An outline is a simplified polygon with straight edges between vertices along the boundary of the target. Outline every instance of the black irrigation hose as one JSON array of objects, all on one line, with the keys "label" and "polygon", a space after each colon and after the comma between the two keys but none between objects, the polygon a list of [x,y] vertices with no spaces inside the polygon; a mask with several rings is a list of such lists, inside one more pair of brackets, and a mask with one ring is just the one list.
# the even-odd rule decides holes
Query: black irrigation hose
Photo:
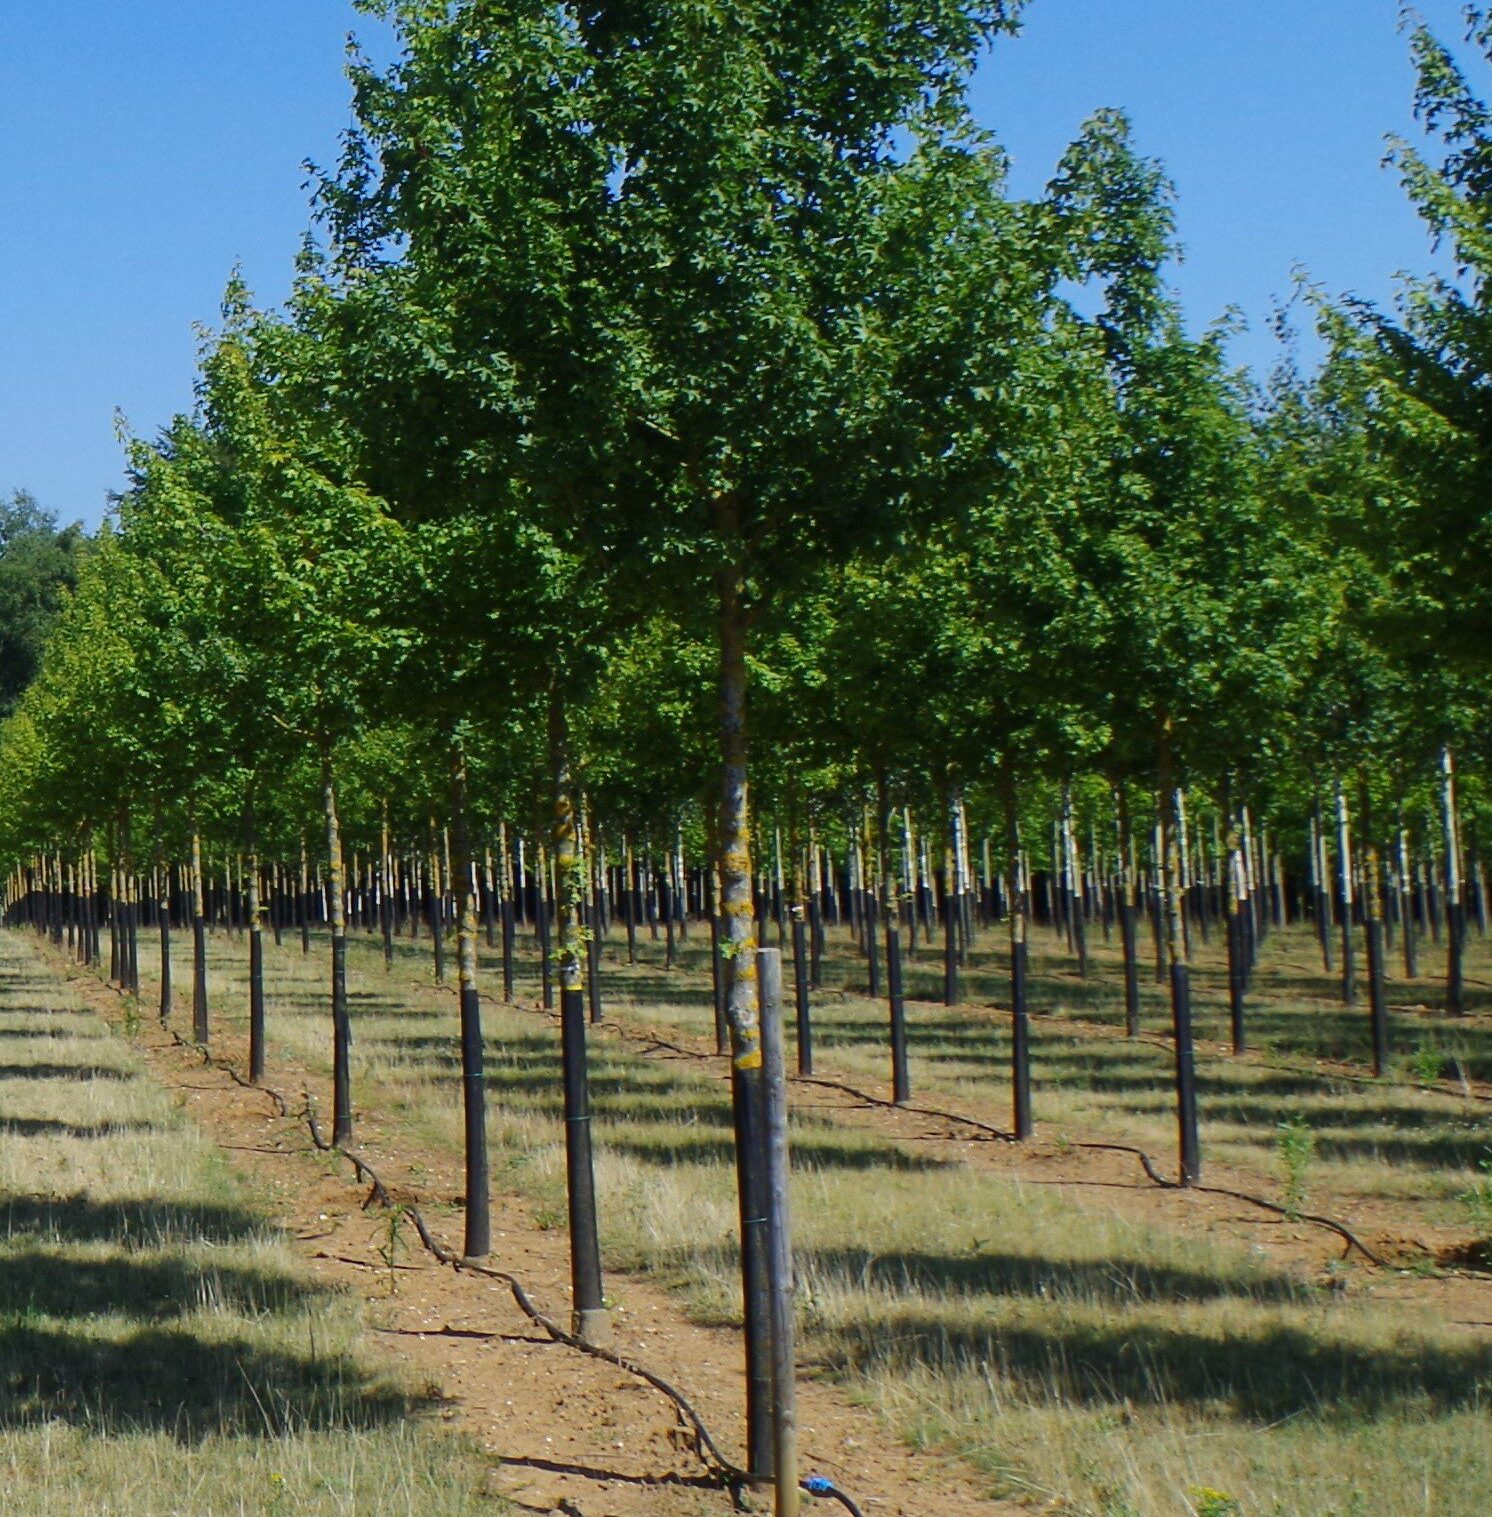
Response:
[{"label": "black irrigation hose", "polygon": [[905,1102],[900,1103],[875,1096],[845,1082],[816,1076],[789,1076],[794,1083],[838,1090],[878,1107],[966,1125],[994,1140],[1012,1143],[1016,1140],[1011,1133],[977,1119],[940,1109]]},{"label": "black irrigation hose", "polygon": [[588,1342],[565,1330],[533,1304],[520,1280],[510,1273],[454,1254],[436,1238],[416,1204],[396,1201],[375,1169],[361,1156],[327,1142],[320,1128],[309,1093],[300,1115],[306,1120],[313,1143],[321,1152],[337,1152],[352,1165],[356,1176],[371,1186],[364,1207],[376,1202],[387,1209],[404,1212],[413,1223],[424,1247],[437,1261],[459,1273],[471,1273],[506,1284],[518,1308],[555,1341],[610,1364],[645,1381],[670,1400],[694,1432],[696,1451],[707,1465],[713,1462],[723,1483],[735,1488],[754,1483],[753,1477],[724,1456],[693,1404],[674,1386],[649,1369],[609,1349]]},{"label": "black irrigation hose", "polygon": [[[899,1103],[876,1096],[846,1082],[824,1077],[788,1074],[789,1083],[833,1089],[852,1096],[868,1104],[892,1110],[960,1123],[975,1128],[993,1139],[1005,1142],[1015,1142],[1012,1134],[985,1122],[956,1113],[906,1102]],[[618,1020],[608,1019],[600,1025],[612,1028],[623,1038],[635,1042],[646,1042],[650,1048],[664,1048],[682,1057],[696,1061],[708,1059],[711,1055],[692,1050],[651,1033],[632,1030]]]},{"label": "black irrigation hose", "polygon": [[1344,1256],[1355,1249],[1376,1266],[1387,1270],[1394,1267],[1372,1251],[1344,1225],[1326,1216],[1293,1211],[1287,1207],[1257,1196],[1228,1188],[1202,1185],[1184,1186],[1161,1175],[1146,1152],[1134,1146],[1101,1142],[1075,1142],[1071,1146],[1079,1149],[1125,1153],[1137,1157],[1148,1178],[1160,1188],[1177,1191],[1183,1190],[1238,1200],[1253,1205],[1290,1220],[1315,1224],[1336,1233],[1347,1245]]},{"label": "black irrigation hose", "polygon": [[830,1480],[821,1476],[810,1476],[800,1482],[802,1489],[812,1496],[837,1500],[855,1517],[863,1517],[863,1513],[853,1500]]},{"label": "black irrigation hose", "polygon": [[[1345,1255],[1355,1250],[1378,1268],[1393,1269],[1392,1265],[1371,1250],[1346,1225],[1323,1215],[1298,1212],[1253,1194],[1222,1187],[1199,1185],[1185,1186],[1162,1175],[1147,1152],[1132,1145],[1080,1140],[1069,1145],[1083,1150],[1127,1153],[1137,1158],[1147,1178],[1159,1188],[1177,1191],[1183,1190],[1237,1200],[1294,1221],[1317,1225],[1339,1235],[1347,1245]],[[840,1090],[876,1107],[930,1116],[967,1126],[1008,1143],[1015,1139],[1008,1133],[978,1119],[940,1109],[895,1103],[841,1081],[818,1077],[790,1076],[792,1082]],[[710,1057],[651,1034],[633,1032],[614,1020],[607,1022],[624,1036],[701,1061]]]},{"label": "black irrigation hose", "polygon": [[279,1092],[265,1085],[257,1085],[241,1076],[228,1060],[214,1057],[206,1047],[194,1041],[185,1039],[172,1028],[163,1025],[163,1030],[169,1032],[176,1046],[196,1051],[201,1057],[205,1067],[214,1068],[226,1074],[243,1089],[265,1095],[275,1105],[279,1116],[288,1118],[290,1114],[288,1104]]}]

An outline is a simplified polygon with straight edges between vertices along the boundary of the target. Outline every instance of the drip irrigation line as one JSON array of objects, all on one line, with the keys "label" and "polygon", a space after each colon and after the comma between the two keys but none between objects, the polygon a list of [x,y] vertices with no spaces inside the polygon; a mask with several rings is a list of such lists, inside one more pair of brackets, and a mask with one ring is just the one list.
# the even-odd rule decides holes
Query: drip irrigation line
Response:
[{"label": "drip irrigation line", "polygon": [[[1301,1075],[1321,1075],[1327,1072],[1333,1077],[1373,1087],[1409,1082],[1387,1081],[1346,1060],[1321,1060],[1311,1064],[1266,1058],[1250,1048],[1241,1056],[1245,1062],[1259,1068]],[[1115,1028],[1087,1017],[1070,1017],[1034,1010],[1027,1014],[1033,1020],[1093,1033],[1103,1040],[1121,1045],[1140,1043],[1168,1053],[1173,1043],[1163,1035],[1142,1032],[1135,1037],[1121,1036]],[[1413,1082],[1413,1088],[1450,1098],[1492,1104],[1492,1090],[1475,1090],[1456,1061],[1460,1079],[1438,1078],[1431,1083]],[[1197,1038],[1198,1045],[1210,1047],[1225,1057],[1236,1057],[1226,1040]],[[966,1009],[1009,1015],[996,1002],[962,1002]],[[940,1000],[907,996],[907,1001],[948,1010]],[[1486,1020],[1486,1014],[1472,1013],[1462,1021]],[[1492,986],[1492,981],[1477,981],[1467,976],[1466,983]],[[670,1046],[663,1039],[660,1046]]]},{"label": "drip irrigation line", "polygon": [[246,1090],[266,1096],[276,1108],[279,1116],[288,1118],[290,1114],[288,1104],[280,1093],[267,1085],[256,1084],[242,1077],[228,1060],[214,1057],[206,1047],[197,1042],[185,1039],[174,1029],[163,1027],[163,1031],[168,1031],[176,1046],[199,1054],[205,1067],[216,1069],[228,1075],[237,1085]]},{"label": "drip irrigation line", "polygon": [[[1344,1256],[1356,1251],[1378,1268],[1390,1270],[1394,1267],[1363,1243],[1348,1227],[1332,1218],[1318,1214],[1298,1212],[1262,1197],[1230,1188],[1201,1185],[1184,1186],[1162,1175],[1149,1154],[1136,1146],[1095,1141],[1076,1141],[1070,1145],[1076,1149],[1125,1153],[1135,1156],[1147,1178],[1157,1187],[1173,1191],[1185,1191],[1237,1200],[1290,1220],[1317,1225],[1340,1236],[1346,1245]],[[814,1076],[789,1076],[793,1082],[839,1090],[876,1107],[928,1116],[967,1126],[1004,1142],[1014,1142],[1013,1135],[978,1119],[941,1109],[896,1103],[841,1081]],[[694,1051],[651,1034],[633,1032],[614,1020],[604,1024],[615,1028],[625,1037],[653,1044],[700,1061],[712,1056]]]},{"label": "drip irrigation line", "polygon": [[1079,1149],[1125,1153],[1136,1156],[1149,1179],[1162,1189],[1218,1196],[1245,1202],[1290,1220],[1317,1225],[1333,1232],[1342,1238],[1347,1246],[1344,1255],[1356,1250],[1377,1267],[1388,1270],[1394,1267],[1366,1246],[1349,1228],[1334,1219],[1317,1214],[1292,1211],[1288,1207],[1248,1193],[1229,1188],[1203,1185],[1183,1185],[1160,1174],[1149,1155],[1138,1147],[1115,1143],[1088,1141],[1070,1145]]},{"label": "drip irrigation line", "polygon": [[830,1480],[821,1476],[809,1476],[800,1482],[802,1489],[813,1497],[837,1500],[855,1517],[863,1517],[863,1513],[853,1500]]},{"label": "drip irrigation line", "polygon": [[817,1076],[789,1075],[792,1083],[838,1090],[874,1106],[890,1110],[925,1116],[968,1126],[992,1139],[1008,1143],[1016,1141],[1013,1134],[981,1120],[945,1110],[905,1102],[899,1103],[862,1090],[846,1082]]},{"label": "drip irrigation line", "polygon": [[[1257,1068],[1305,1076],[1325,1076],[1375,1088],[1409,1083],[1385,1080],[1346,1060],[1323,1059],[1312,1063],[1300,1063],[1266,1057],[1249,1048],[1241,1057],[1243,1063]],[[1092,1035],[1094,1040],[1122,1047],[1141,1044],[1169,1054],[1173,1047],[1173,1040],[1162,1034],[1144,1032],[1132,1037],[1113,1026],[1084,1017],[1060,1016],[1052,1012],[1028,1011],[1029,1019]],[[1431,1083],[1413,1082],[1413,1088],[1450,1098],[1492,1104],[1492,1092],[1474,1089],[1457,1060],[1452,1059],[1461,1077],[1457,1080],[1439,1077]],[[1226,1058],[1238,1058],[1227,1041],[1199,1037],[1194,1040],[1199,1047],[1206,1047]],[[1008,1016],[1008,1012],[996,1003],[965,1003],[968,1009]],[[925,1002],[919,1004],[941,1006],[940,1002]]]},{"label": "drip irrigation line", "polygon": [[403,1212],[411,1220],[424,1247],[438,1262],[458,1273],[472,1274],[506,1284],[518,1309],[555,1341],[642,1379],[672,1402],[694,1433],[696,1451],[706,1464],[713,1463],[722,1482],[734,1488],[756,1483],[752,1475],[729,1460],[721,1451],[696,1409],[682,1392],[653,1371],[601,1345],[590,1343],[565,1329],[534,1305],[517,1275],[455,1254],[438,1241],[416,1203],[396,1201],[377,1171],[362,1156],[328,1142],[322,1132],[309,1093],[300,1114],[306,1122],[314,1145],[322,1152],[337,1153],[352,1166],[357,1178],[370,1186],[364,1209],[376,1202],[386,1209]]}]

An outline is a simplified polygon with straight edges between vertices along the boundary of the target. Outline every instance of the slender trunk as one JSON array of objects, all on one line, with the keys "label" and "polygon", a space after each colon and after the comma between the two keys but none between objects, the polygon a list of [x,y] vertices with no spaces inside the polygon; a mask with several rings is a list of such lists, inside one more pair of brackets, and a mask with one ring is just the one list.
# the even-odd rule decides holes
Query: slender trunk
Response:
[{"label": "slender trunk", "polygon": [[1114,786],[1117,852],[1119,875],[1118,910],[1125,994],[1126,1034],[1135,1039],[1140,1033],[1139,969],[1137,947],[1134,845],[1128,808],[1128,798],[1121,783]]},{"label": "slender trunk", "polygon": [[310,873],[308,847],[306,835],[302,832],[300,842],[300,859],[299,888],[297,904],[297,918],[300,931],[303,955],[308,955],[310,950]]},{"label": "slender trunk", "polygon": [[1180,792],[1174,787],[1169,718],[1162,724],[1159,746],[1159,788],[1161,827],[1161,896],[1171,991],[1181,1186],[1193,1186],[1202,1178],[1190,989],[1180,899],[1180,856],[1178,842]]},{"label": "slender trunk", "polygon": [[1330,975],[1334,970],[1332,943],[1332,894],[1325,828],[1319,804],[1312,820],[1312,842],[1313,874],[1316,890],[1316,924],[1325,972]]},{"label": "slender trunk", "polygon": [[637,909],[636,864],[629,837],[623,836],[623,901],[628,960],[629,966],[636,966],[636,924]]},{"label": "slender trunk", "polygon": [[901,1104],[911,1099],[903,980],[900,912],[897,897],[897,875],[891,845],[892,828],[886,777],[883,767],[877,774],[878,827],[882,842],[881,911],[884,922],[889,1006],[893,1102]]},{"label": "slender trunk", "polygon": [[[156,841],[156,878],[157,898],[156,902],[160,960],[160,975],[159,1017],[163,1026],[169,1021],[173,1008],[173,987],[171,953],[171,925],[170,870],[165,860],[162,842]],[[156,825],[157,840],[161,837],[160,821],[157,816]],[[87,922],[85,918],[85,937],[87,934]]]},{"label": "slender trunk", "polygon": [[1230,832],[1226,862],[1226,937],[1232,1052],[1241,1056],[1246,1050],[1244,999],[1245,983],[1245,930],[1246,890],[1239,837]]},{"label": "slender trunk", "polygon": [[465,1257],[475,1259],[486,1257],[491,1247],[490,1199],[483,1044],[477,969],[478,902],[473,879],[473,863],[467,808],[467,769],[463,745],[457,740],[451,745],[450,764],[451,812],[454,837],[453,883],[457,891],[456,912],[465,1156]]},{"label": "slender trunk", "polygon": [[551,1011],[554,1005],[553,980],[552,926],[547,885],[548,869],[548,855],[544,844],[538,844],[536,850],[536,871],[534,876],[533,921],[541,971],[541,999],[545,1011]]},{"label": "slender trunk", "polygon": [[440,845],[433,816],[428,823],[430,844],[428,854],[427,916],[432,942],[435,981],[443,985],[446,980],[446,949],[444,923],[445,883]]},{"label": "slender trunk", "polygon": [[1070,778],[1064,778],[1062,792],[1062,826],[1064,857],[1064,871],[1068,881],[1068,894],[1073,950],[1077,959],[1080,978],[1086,979],[1088,970],[1085,911],[1082,882],[1082,865],[1073,818],[1072,788]]},{"label": "slender trunk", "polygon": [[1191,955],[1191,902],[1190,849],[1187,808],[1184,789],[1179,789],[1167,801],[1173,806],[1176,837],[1176,860],[1179,868],[1176,891],[1181,936],[1180,940],[1183,960],[1189,967]]},{"label": "slender trunk", "polygon": [[502,886],[501,919],[503,992],[505,1003],[512,1004],[514,997],[514,956],[517,903],[516,883],[510,872],[511,866],[505,822],[500,825],[500,875]]},{"label": "slender trunk", "polygon": [[958,903],[956,855],[956,816],[951,782],[945,778],[944,805],[945,833],[943,879],[944,971],[944,1006],[955,1007],[960,999],[960,981],[957,948],[957,921]]},{"label": "slender trunk", "polygon": [[588,1342],[605,1337],[609,1318],[604,1305],[594,1182],[587,1067],[586,1030],[579,915],[581,887],[566,715],[558,694],[550,694],[549,741],[554,810],[553,833],[557,935],[574,1332]]},{"label": "slender trunk", "polygon": [[809,993],[810,977],[808,912],[807,908],[808,880],[804,854],[800,846],[797,821],[798,809],[795,797],[792,813],[790,844],[792,864],[792,896],[790,914],[793,960],[794,998],[798,1073],[809,1076],[813,1071],[812,1023]]},{"label": "slender trunk", "polygon": [[1405,977],[1411,980],[1417,977],[1417,927],[1412,896],[1412,881],[1413,861],[1408,832],[1400,816],[1395,868],[1399,901],[1401,942]]},{"label": "slender trunk", "polygon": [[1445,916],[1447,933],[1446,1010],[1451,1016],[1465,1015],[1463,976],[1463,961],[1466,920],[1460,852],[1459,821],[1456,796],[1454,759],[1451,748],[1447,745],[1441,752],[1442,793],[1442,814],[1445,850]]},{"label": "slender trunk", "polygon": [[878,999],[880,994],[880,959],[878,925],[878,903],[875,886],[875,867],[876,847],[871,835],[870,815],[868,809],[862,817],[862,833],[864,853],[864,864],[859,877],[861,906],[868,974],[867,993],[871,999]]},{"label": "slender trunk", "polygon": [[1375,1077],[1381,1077],[1387,1073],[1389,1056],[1388,1017],[1384,980],[1384,943],[1383,924],[1380,908],[1380,859],[1370,822],[1366,781],[1361,784],[1360,817],[1366,845],[1364,855],[1363,901],[1366,954],[1369,984],[1370,1025]]},{"label": "slender trunk", "polygon": [[250,1081],[257,1084],[263,1081],[266,1063],[265,1040],[265,1006],[263,929],[260,896],[260,863],[252,787],[246,801],[246,824],[248,855],[246,884],[249,945],[250,1035],[249,1039]]},{"label": "slender trunk", "polygon": [[602,927],[593,871],[593,853],[587,828],[584,852],[580,863],[583,888],[586,992],[590,1022],[594,1025],[604,1020],[600,991],[600,959]]},{"label": "slender trunk", "polygon": [[499,895],[492,852],[489,846],[484,851],[482,890],[482,921],[487,949],[492,950],[497,947],[497,901]]},{"label": "slender trunk", "polygon": [[[134,866],[130,812],[127,806],[121,816],[120,834],[122,855],[121,885],[123,894],[123,936],[121,974],[123,988],[132,995],[138,995],[138,947],[136,929],[136,903],[137,893]],[[52,936],[55,942],[61,942],[61,872],[59,855],[54,861],[52,871],[53,892]]]},{"label": "slender trunk", "polygon": [[381,805],[379,883],[379,912],[383,954],[386,972],[392,969],[394,954],[394,907],[393,866],[390,843],[389,800],[384,796]]},{"label": "slender trunk", "polygon": [[196,1042],[206,1048],[209,1041],[209,1018],[206,949],[205,901],[201,841],[194,815],[191,828],[192,913],[193,945],[193,1035]]},{"label": "slender trunk", "polygon": [[[720,631],[720,735],[722,770],[718,832],[726,1016],[730,1033],[742,1258],[747,1388],[747,1465],[751,1474],[766,1478],[772,1469],[770,1338],[765,1178],[754,1158],[761,1152],[765,1115],[756,959],[753,949],[753,877],[750,842],[747,724],[746,608],[743,603],[744,571],[734,563],[722,570],[719,579]],[[717,507],[724,540],[735,539],[737,524],[731,498],[719,497]]]},{"label": "slender trunk", "polygon": [[1028,934],[1027,903],[1021,887],[1022,871],[1022,853],[1019,829],[1018,799],[1014,775],[1007,769],[1003,777],[1003,796],[1010,875],[1014,884],[1009,914],[1012,1039],[1012,1103],[1014,1136],[1019,1142],[1028,1139],[1033,1131],[1030,1064],[1029,1019],[1027,997]]},{"label": "slender trunk", "polygon": [[718,865],[712,861],[711,869],[712,889],[710,906],[712,989],[716,1051],[717,1055],[725,1055],[729,1050],[730,1041],[725,999],[726,981],[723,951],[723,920],[720,910],[721,896]]},{"label": "slender trunk", "polygon": [[1338,842],[1338,876],[1337,880],[1342,956],[1342,996],[1345,1004],[1356,1004],[1356,971],[1354,951],[1353,921],[1355,900],[1348,807],[1344,788],[1339,777],[1335,783]]},{"label": "slender trunk", "polygon": [[333,1031],[333,1143],[343,1147],[353,1138],[353,1119],[350,1086],[350,1058],[351,1032],[346,979],[346,929],[343,893],[344,870],[335,779],[329,742],[323,738],[321,745],[321,780],[328,855],[329,915],[332,950],[331,996]]},{"label": "slender trunk", "polygon": [[1164,905],[1159,885],[1163,872],[1163,827],[1161,815],[1166,803],[1162,798],[1158,805],[1152,830],[1152,854],[1148,890],[1149,914],[1155,961],[1154,979],[1158,986],[1167,983],[1167,959]]}]

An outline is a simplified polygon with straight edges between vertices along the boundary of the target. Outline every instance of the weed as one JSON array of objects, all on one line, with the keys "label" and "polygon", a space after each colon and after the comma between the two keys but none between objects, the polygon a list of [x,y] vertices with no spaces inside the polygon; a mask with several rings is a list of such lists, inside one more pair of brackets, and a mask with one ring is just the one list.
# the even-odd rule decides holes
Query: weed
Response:
[{"label": "weed", "polygon": [[403,1207],[395,1207],[386,1212],[383,1238],[375,1249],[388,1271],[390,1296],[398,1293],[397,1269],[404,1238],[406,1215]]},{"label": "weed", "polygon": [[1492,1242],[1492,1149],[1479,1162],[1480,1176],[1458,1197],[1466,1210],[1470,1222],[1480,1238]]},{"label": "weed", "polygon": [[1242,1510],[1238,1502],[1226,1493],[1210,1486],[1193,1487],[1190,1493],[1195,1517],[1242,1517]]},{"label": "weed", "polygon": [[1426,1088],[1435,1086],[1441,1077],[1444,1066],[1444,1057],[1432,1040],[1420,1043],[1411,1056],[1409,1061],[1411,1070],[1417,1083]]},{"label": "weed", "polygon": [[1315,1153],[1315,1136],[1302,1115],[1296,1115],[1276,1125],[1276,1157],[1287,1215],[1293,1220],[1297,1219],[1306,1198],[1306,1177]]}]

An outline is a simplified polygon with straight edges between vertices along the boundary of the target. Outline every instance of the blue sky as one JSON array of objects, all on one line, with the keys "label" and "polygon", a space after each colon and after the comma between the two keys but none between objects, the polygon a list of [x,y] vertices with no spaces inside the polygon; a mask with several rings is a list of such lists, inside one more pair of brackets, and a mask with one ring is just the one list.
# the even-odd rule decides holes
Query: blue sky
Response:
[{"label": "blue sky", "polygon": [[[8,6],[0,68],[0,490],[27,487],[63,517],[98,521],[108,491],[123,481],[114,412],[147,436],[190,403],[197,323],[212,321],[229,270],[238,263],[261,300],[281,299],[308,215],[302,161],[331,159],[348,113],[343,50],[348,30],[371,31],[346,0],[70,0],[65,4]],[[1086,116],[1103,105],[1129,110],[1141,149],[1163,159],[1177,184],[1185,260],[1174,281],[1198,324],[1237,304],[1253,324],[1236,349],[1241,362],[1268,363],[1267,314],[1301,264],[1329,288],[1388,298],[1395,271],[1427,266],[1426,238],[1382,161],[1385,132],[1413,133],[1410,71],[1395,0],[1031,0],[1024,35],[1001,45],[978,74],[976,109],[1012,153],[1015,190],[1036,191]],[[1424,0],[1419,9],[1445,37],[1459,36],[1460,0]]]}]

